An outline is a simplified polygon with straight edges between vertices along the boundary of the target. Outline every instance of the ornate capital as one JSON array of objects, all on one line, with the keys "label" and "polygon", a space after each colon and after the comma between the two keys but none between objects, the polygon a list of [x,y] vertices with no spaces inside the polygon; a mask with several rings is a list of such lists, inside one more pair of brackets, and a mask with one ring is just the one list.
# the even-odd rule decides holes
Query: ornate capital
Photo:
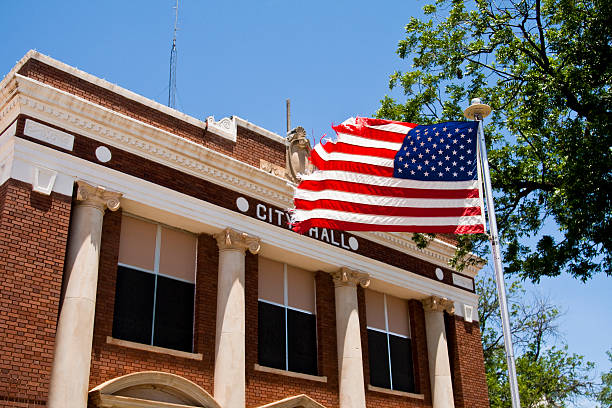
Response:
[{"label": "ornate capital", "polygon": [[422,303],[425,311],[437,312],[443,312],[445,311],[450,314],[454,314],[455,310],[453,301],[448,299],[436,296],[432,296],[423,300],[422,299]]},{"label": "ornate capital", "polygon": [[237,249],[244,251],[248,248],[251,253],[256,254],[260,251],[260,239],[256,237],[251,236],[246,233],[237,231],[228,227],[220,233],[214,235],[220,250]]},{"label": "ornate capital", "polygon": [[369,287],[370,281],[369,274],[353,270],[346,267],[343,267],[339,270],[331,273],[335,286],[355,286],[358,284],[365,288]]},{"label": "ornate capital", "polygon": [[77,193],[76,200],[79,205],[96,207],[103,212],[107,208],[112,211],[116,211],[120,206],[120,200],[122,193],[109,191],[105,188],[101,186],[93,186],[81,180],[77,180]]}]

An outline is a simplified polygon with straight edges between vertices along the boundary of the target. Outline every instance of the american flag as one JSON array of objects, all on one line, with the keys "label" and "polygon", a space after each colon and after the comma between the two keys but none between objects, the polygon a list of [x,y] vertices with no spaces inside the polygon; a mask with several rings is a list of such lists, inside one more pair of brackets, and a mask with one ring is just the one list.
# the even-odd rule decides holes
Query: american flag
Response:
[{"label": "american flag", "polygon": [[337,141],[316,145],[311,154],[311,160],[318,170],[303,177],[296,190],[292,217],[293,229],[303,234],[314,226],[350,231],[400,231],[430,233],[483,233],[485,228],[481,186],[479,181],[477,143],[478,122],[449,122],[432,125],[423,125],[369,118],[352,118],[333,128],[337,134]]}]

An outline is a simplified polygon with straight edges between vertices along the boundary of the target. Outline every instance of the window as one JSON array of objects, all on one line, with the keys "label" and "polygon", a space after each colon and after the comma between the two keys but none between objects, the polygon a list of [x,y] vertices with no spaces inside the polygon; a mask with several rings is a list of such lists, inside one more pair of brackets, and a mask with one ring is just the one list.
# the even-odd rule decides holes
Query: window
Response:
[{"label": "window", "polygon": [[194,298],[197,240],[194,235],[165,226],[130,216],[122,217],[113,324],[113,337],[156,346],[191,352],[193,340]]},{"label": "window", "polygon": [[259,257],[259,270],[258,277],[259,281],[258,324],[258,361],[259,365],[313,375],[317,375],[317,356],[314,275],[310,272],[278,262]]},{"label": "window", "polygon": [[407,301],[392,296],[366,289],[365,293],[370,375],[370,385],[401,391],[414,392],[414,380],[408,309]]}]

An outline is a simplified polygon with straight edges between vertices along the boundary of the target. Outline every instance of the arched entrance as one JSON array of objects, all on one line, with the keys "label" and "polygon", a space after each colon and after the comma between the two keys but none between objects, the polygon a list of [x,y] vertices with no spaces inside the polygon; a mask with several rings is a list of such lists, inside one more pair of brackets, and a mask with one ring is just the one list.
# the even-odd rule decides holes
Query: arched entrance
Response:
[{"label": "arched entrance", "polygon": [[116,408],[174,407],[179,406],[187,408],[221,408],[211,395],[198,385],[184,378],[177,375],[156,371],[144,371],[130,374],[112,379],[92,389],[89,393],[89,403],[95,407]]}]

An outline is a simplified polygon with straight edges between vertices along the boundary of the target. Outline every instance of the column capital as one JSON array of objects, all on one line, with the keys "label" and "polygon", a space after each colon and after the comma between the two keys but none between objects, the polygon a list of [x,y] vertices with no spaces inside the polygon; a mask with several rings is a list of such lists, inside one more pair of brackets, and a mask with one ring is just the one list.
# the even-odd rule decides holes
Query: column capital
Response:
[{"label": "column capital", "polygon": [[448,313],[452,315],[454,314],[455,310],[453,301],[448,299],[437,296],[432,296],[422,300],[424,311],[429,312],[427,311],[435,312],[437,311],[442,312],[446,311]]},{"label": "column capital", "polygon": [[350,269],[351,268],[343,267],[336,271],[331,273],[334,283],[336,287],[341,286],[355,286],[358,284],[365,288],[369,286],[370,282],[370,278],[369,274]]},{"label": "column capital", "polygon": [[214,235],[220,250],[236,250],[236,249],[244,251],[248,248],[252,254],[257,254],[260,249],[260,239],[243,232],[240,232],[228,227],[221,232]]},{"label": "column capital", "polygon": [[82,180],[77,180],[77,193],[76,200],[78,205],[89,206],[97,208],[103,212],[107,208],[112,211],[116,211],[120,206],[120,199],[123,193],[108,191],[105,187],[99,186],[94,186]]}]

